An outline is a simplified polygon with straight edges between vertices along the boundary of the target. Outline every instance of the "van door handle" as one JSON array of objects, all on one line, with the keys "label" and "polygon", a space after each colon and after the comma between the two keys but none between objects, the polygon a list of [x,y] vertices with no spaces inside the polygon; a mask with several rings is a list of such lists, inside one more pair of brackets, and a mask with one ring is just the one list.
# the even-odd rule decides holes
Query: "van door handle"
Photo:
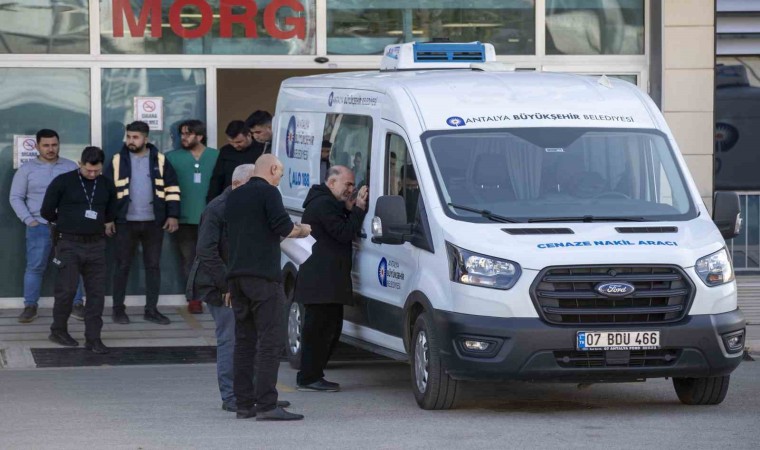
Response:
[{"label": "van door handle", "polygon": [[358,235],[361,239],[366,239],[368,237],[366,233],[363,230],[359,232]]}]

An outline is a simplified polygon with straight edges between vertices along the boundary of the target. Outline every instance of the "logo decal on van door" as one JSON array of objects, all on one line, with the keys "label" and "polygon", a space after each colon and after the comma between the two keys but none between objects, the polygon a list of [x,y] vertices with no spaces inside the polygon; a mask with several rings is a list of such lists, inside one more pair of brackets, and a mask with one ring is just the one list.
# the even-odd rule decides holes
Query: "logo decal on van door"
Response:
[{"label": "logo decal on van door", "polygon": [[296,129],[296,120],[295,116],[291,116],[287,127],[286,134],[286,141],[285,145],[286,149],[286,153],[288,157],[293,158],[294,154],[295,145]]},{"label": "logo decal on van door", "polygon": [[378,279],[380,283],[383,287],[387,287],[387,262],[386,258],[383,257],[380,262],[378,268]]},{"label": "logo decal on van door", "polygon": [[334,92],[331,92],[328,98],[328,106],[332,107],[333,106],[334,96]]},{"label": "logo decal on van door", "polygon": [[459,127],[467,125],[466,124],[464,119],[460,117],[456,116],[452,116],[447,119],[446,122],[449,126],[455,127]]},{"label": "logo decal on van door", "polygon": [[393,289],[401,289],[401,284],[406,278],[405,274],[397,261],[393,260],[387,260],[384,256],[380,261],[378,268],[378,280],[381,286]]}]

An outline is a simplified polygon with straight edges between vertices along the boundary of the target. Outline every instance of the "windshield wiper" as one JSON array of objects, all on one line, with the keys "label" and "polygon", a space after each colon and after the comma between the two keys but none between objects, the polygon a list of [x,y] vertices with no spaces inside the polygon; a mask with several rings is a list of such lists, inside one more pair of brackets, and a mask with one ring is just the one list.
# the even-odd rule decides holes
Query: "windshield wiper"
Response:
[{"label": "windshield wiper", "polygon": [[643,222],[648,220],[642,217],[622,216],[600,216],[586,215],[584,216],[558,217],[537,218],[529,219],[527,223],[557,222],[583,222],[587,223],[596,222]]},{"label": "windshield wiper", "polygon": [[462,205],[452,203],[448,203],[448,206],[459,209],[479,214],[483,217],[487,218],[493,221],[505,223],[520,223],[520,221],[496,214],[492,213],[493,212],[487,210],[474,208]]}]

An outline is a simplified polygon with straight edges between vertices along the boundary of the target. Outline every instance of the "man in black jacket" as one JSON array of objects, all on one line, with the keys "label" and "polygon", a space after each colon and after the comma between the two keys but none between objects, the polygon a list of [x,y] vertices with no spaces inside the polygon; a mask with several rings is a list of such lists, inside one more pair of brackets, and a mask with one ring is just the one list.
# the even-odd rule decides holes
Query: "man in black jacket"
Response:
[{"label": "man in black jacket", "polygon": [[81,275],[87,292],[87,300],[85,308],[85,345],[88,350],[100,354],[108,353],[108,349],[101,340],[102,318],[106,279],[106,244],[105,235],[111,236],[114,232],[114,222],[116,210],[116,192],[111,180],[101,175],[105,154],[99,147],[86,147],[82,153],[79,169],[59,175],[51,183],[46,191],[41,210],[42,217],[54,226],[55,256],[52,263],[57,267],[54,295],[53,321],[49,340],[64,346],[78,346],[78,342],[69,335],[67,325],[72,309],[72,304]]},{"label": "man in black jacket", "polygon": [[263,154],[269,152],[265,145],[254,140],[251,135],[250,129],[244,121],[236,120],[229,123],[225,131],[228,140],[228,144],[221,147],[211,178],[207,198],[208,203],[224,191],[232,182],[232,175],[236,167],[242,164],[255,164],[256,160]]},{"label": "man in black jacket", "polygon": [[227,264],[229,251],[224,216],[227,200],[231,192],[248,182],[253,175],[254,164],[245,164],[237,167],[233,173],[232,184],[207,205],[202,215],[199,227],[195,261],[191,269],[187,285],[188,298],[196,298],[205,301],[216,325],[217,354],[217,376],[222,402],[222,409],[233,412],[237,411],[233,387],[233,362],[235,327],[235,318],[230,302],[226,279]]},{"label": "man in black jacket", "polygon": [[312,226],[312,234],[316,241],[312,248],[312,254],[300,267],[295,290],[295,301],[305,305],[305,314],[302,338],[301,369],[297,375],[298,389],[302,391],[339,391],[339,385],[325,380],[323,371],[342,331],[343,305],[353,305],[353,291],[351,278],[352,262],[352,241],[360,230],[366,213],[368,193],[366,185],[359,190],[358,195],[354,198],[355,180],[353,172],[345,166],[333,166],[328,170],[326,183],[311,187],[304,204],[303,222]]},{"label": "man in black jacket", "polygon": [[254,417],[258,420],[301,420],[303,416],[285,411],[277,402],[278,393],[276,387],[280,357],[285,344],[286,328],[285,318],[286,300],[282,284],[280,240],[286,237],[307,237],[312,229],[307,225],[293,224],[284,207],[278,186],[283,174],[283,164],[274,156],[266,153],[257,160],[254,175],[249,182],[230,193],[225,210],[225,218],[228,228],[230,254],[227,275],[235,318],[234,386],[237,408],[237,418],[244,419]]},{"label": "man in black jacket", "polygon": [[145,122],[136,121],[126,126],[126,142],[121,151],[114,156],[105,175],[114,181],[117,193],[116,236],[116,267],[113,283],[113,322],[128,325],[129,319],[125,311],[126,286],[133,257],[138,243],[142,245],[146,284],[146,302],[144,312],[144,320],[164,325],[171,321],[157,310],[160,285],[160,260],[164,231],[172,233],[178,229],[178,219],[180,215],[180,190],[176,174],[170,163],[158,149],[148,142],[149,127]]}]

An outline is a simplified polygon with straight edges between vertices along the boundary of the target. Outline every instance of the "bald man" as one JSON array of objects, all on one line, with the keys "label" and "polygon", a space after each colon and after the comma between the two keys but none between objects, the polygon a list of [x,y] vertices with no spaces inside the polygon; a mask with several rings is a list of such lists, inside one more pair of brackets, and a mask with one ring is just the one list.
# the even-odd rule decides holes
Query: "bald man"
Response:
[{"label": "bald man", "polygon": [[280,241],[284,237],[303,238],[310,234],[311,226],[292,223],[285,209],[277,187],[283,175],[283,165],[274,155],[264,153],[255,163],[254,175],[247,183],[231,192],[227,200],[225,215],[228,229],[229,255],[227,278],[235,320],[234,368],[233,389],[236,400],[237,419],[246,419],[256,417],[256,421],[269,420],[302,420],[303,415],[290,413],[278,404],[277,380],[280,354],[285,344],[286,328],[286,300],[282,284],[280,265],[281,258]]}]

